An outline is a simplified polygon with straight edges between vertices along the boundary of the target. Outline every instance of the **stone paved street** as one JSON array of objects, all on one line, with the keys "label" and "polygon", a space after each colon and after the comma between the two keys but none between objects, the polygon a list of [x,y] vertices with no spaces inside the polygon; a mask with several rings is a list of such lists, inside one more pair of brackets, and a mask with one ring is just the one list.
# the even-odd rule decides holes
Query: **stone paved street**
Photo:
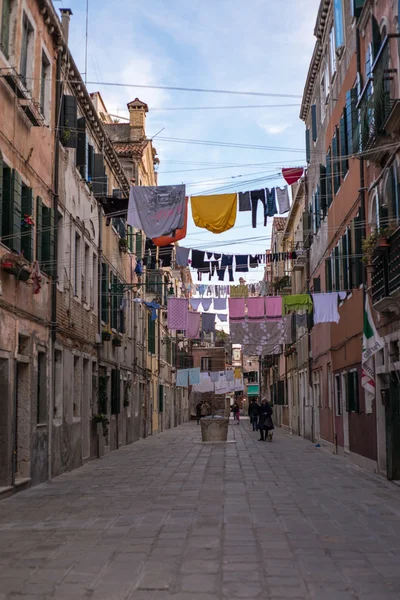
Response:
[{"label": "stone paved street", "polygon": [[356,600],[394,600],[400,598],[400,489],[382,478],[371,475],[304,440],[278,431],[272,444],[258,442],[247,421],[230,428],[230,437],[237,442],[224,445],[203,445],[199,443],[199,428],[192,423],[131,445],[45,484],[0,502],[0,599],[43,600],[50,598],[108,600],[213,600],[225,598]]}]

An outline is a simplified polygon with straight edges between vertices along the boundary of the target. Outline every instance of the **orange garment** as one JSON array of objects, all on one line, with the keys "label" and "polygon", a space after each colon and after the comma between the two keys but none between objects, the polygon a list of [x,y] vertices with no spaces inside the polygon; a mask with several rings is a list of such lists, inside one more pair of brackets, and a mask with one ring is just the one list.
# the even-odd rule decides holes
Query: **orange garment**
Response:
[{"label": "orange garment", "polygon": [[237,210],[237,193],[231,194],[208,195],[202,196],[191,196],[191,202],[192,214],[194,222],[197,227],[204,228],[212,232],[218,234],[230,229],[235,225]]},{"label": "orange garment", "polygon": [[184,226],[181,228],[176,230],[175,234],[176,235],[172,237],[168,236],[162,236],[155,238],[152,240],[155,246],[162,247],[181,240],[185,238],[187,234],[188,205],[188,197],[186,197],[186,202],[184,218]]}]

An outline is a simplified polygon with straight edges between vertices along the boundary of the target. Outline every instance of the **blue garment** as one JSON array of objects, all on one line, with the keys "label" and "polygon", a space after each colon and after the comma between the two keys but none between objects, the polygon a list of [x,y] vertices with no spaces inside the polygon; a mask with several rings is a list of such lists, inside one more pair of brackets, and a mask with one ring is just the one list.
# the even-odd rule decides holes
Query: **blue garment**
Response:
[{"label": "blue garment", "polygon": [[228,267],[229,277],[229,281],[234,281],[233,272],[233,256],[231,255],[224,255],[226,254],[222,255],[221,264],[221,268],[217,271],[219,280],[223,282],[225,274],[226,267]]},{"label": "blue garment", "polygon": [[266,213],[265,213],[267,217],[272,217],[276,215],[278,211],[277,212],[276,199],[275,188],[272,188],[270,191],[267,187],[265,191],[266,193]]},{"label": "blue garment", "polygon": [[154,302],[144,302],[144,303],[151,311],[151,320],[154,321],[157,319],[157,309],[161,308],[160,307],[160,304],[157,303],[153,301]]},{"label": "blue garment", "polygon": [[135,268],[135,273],[139,275],[141,275],[143,274],[143,270],[142,261],[140,260],[138,260],[136,265]]},{"label": "blue garment", "polygon": [[188,384],[189,370],[187,369],[178,369],[177,371],[176,384],[177,387],[188,387],[189,382]]},{"label": "blue garment", "polygon": [[247,255],[236,255],[236,272],[248,272],[249,268],[248,267],[249,256]]},{"label": "blue garment", "polygon": [[188,370],[189,378],[189,384],[192,385],[196,385],[200,384],[200,368],[192,368]]}]

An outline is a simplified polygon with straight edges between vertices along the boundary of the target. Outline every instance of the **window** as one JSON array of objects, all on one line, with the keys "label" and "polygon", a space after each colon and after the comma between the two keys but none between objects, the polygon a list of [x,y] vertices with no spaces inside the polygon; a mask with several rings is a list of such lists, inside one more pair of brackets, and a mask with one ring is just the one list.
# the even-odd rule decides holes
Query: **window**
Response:
[{"label": "window", "polygon": [[90,291],[90,304],[91,308],[95,308],[98,289],[98,262],[97,255],[93,252],[92,265],[92,279]]},{"label": "window", "polygon": [[135,252],[137,260],[139,260],[143,258],[143,247],[142,232],[137,230],[136,235],[136,248]]},{"label": "window", "polygon": [[311,160],[310,140],[310,129],[307,128],[305,132],[305,136],[306,154],[306,162],[309,164]]},{"label": "window", "polygon": [[340,144],[341,166],[341,170],[342,178],[344,179],[348,171],[349,165],[347,156],[349,155],[348,148],[347,123],[346,114],[346,106],[340,120]]},{"label": "window", "polygon": [[318,136],[317,125],[317,117],[316,104],[313,104],[311,107],[312,130],[312,138],[314,142],[316,141]]},{"label": "window", "polygon": [[82,118],[77,119],[77,132],[76,155],[76,165],[83,179],[88,180],[88,170],[87,172],[88,164],[88,153],[86,133],[86,121],[85,117],[80,117]]},{"label": "window", "polygon": [[45,53],[42,51],[41,69],[40,92],[40,103],[41,111],[44,117],[48,120],[50,117],[50,74],[51,72],[50,63]]},{"label": "window", "polygon": [[335,32],[335,43],[336,49],[341,48],[344,44],[344,34],[343,11],[343,0],[334,0],[334,10]]},{"label": "window", "polygon": [[47,389],[46,358],[46,354],[43,352],[38,352],[37,359],[37,424],[45,424],[47,419]]},{"label": "window", "polygon": [[333,197],[332,188],[332,165],[331,148],[329,148],[326,157],[326,203],[328,208],[331,206]]},{"label": "window", "polygon": [[68,148],[76,148],[77,142],[77,97],[69,95],[64,95],[62,102],[60,124],[61,122],[60,139],[63,145]]},{"label": "window", "polygon": [[151,315],[152,314],[148,314],[148,350],[149,353],[155,355],[155,348],[156,344],[155,335],[155,321],[152,320]]},{"label": "window", "polygon": [[[33,262],[34,248],[34,226],[21,223],[21,251],[26,259],[30,262]],[[21,222],[28,217],[33,217],[33,198],[32,189],[23,184],[21,185]]]},{"label": "window", "polygon": [[356,17],[356,18],[360,16],[365,0],[351,0],[351,4],[352,16]]},{"label": "window", "polygon": [[120,414],[120,405],[121,389],[121,385],[120,370],[112,369],[111,372],[111,414]]},{"label": "window", "polygon": [[359,396],[358,373],[355,369],[346,374],[346,410],[349,412],[359,412]]},{"label": "window", "polygon": [[80,418],[81,414],[81,403],[82,383],[81,360],[80,356],[74,355],[74,369],[73,373],[74,379],[74,384],[73,407],[73,417]]},{"label": "window", "polygon": [[340,277],[340,261],[339,250],[339,246],[334,247],[334,290],[336,291],[340,291],[341,284]]},{"label": "window", "polygon": [[93,162],[93,194],[96,196],[106,196],[108,192],[108,179],[106,174],[103,155],[100,153],[94,153]]},{"label": "window", "polygon": [[347,154],[354,154],[359,152],[359,128],[358,111],[356,107],[358,96],[358,92],[356,86],[346,92],[346,104],[345,113],[346,117],[347,149]]},{"label": "window", "polygon": [[63,415],[63,353],[59,350],[55,350],[54,354],[55,368],[54,400],[54,419],[60,419]]},{"label": "window", "polygon": [[80,244],[81,242],[79,234],[75,233],[74,257],[74,295],[78,297],[80,281],[80,276],[81,268],[80,270],[81,254],[81,248]]},{"label": "window", "polygon": [[336,414],[341,416],[342,412],[342,398],[341,379],[341,375],[339,374],[335,374],[335,394],[336,410]]},{"label": "window", "polygon": [[327,366],[327,377],[328,397],[328,408],[331,409],[332,407],[332,372],[331,365],[330,362]]},{"label": "window", "polygon": [[333,291],[332,278],[332,260],[333,259],[329,258],[325,260],[325,268],[326,288],[326,292],[331,292]]},{"label": "window", "polygon": [[327,213],[327,209],[326,176],[326,168],[324,165],[320,164],[320,208],[321,216],[323,219],[326,215]]},{"label": "window", "polygon": [[360,212],[355,218],[352,223],[354,240],[354,244],[351,245],[354,247],[353,280],[354,284],[357,288],[363,281],[363,274],[364,272],[362,260],[363,253],[362,252],[362,224]]},{"label": "window", "polygon": [[[57,225],[59,233],[57,237],[57,257],[64,257],[64,236],[63,221],[64,217],[62,213],[58,212],[57,219]],[[64,262],[62,258],[57,262],[57,271],[58,283],[62,288],[64,281]]]},{"label": "window", "polygon": [[212,361],[211,357],[202,357],[201,360],[201,371],[211,371],[212,369]]},{"label": "window", "polygon": [[333,77],[336,72],[336,57],[335,36],[335,31],[333,26],[332,28],[329,37],[329,44],[330,66],[330,72],[331,80]]},{"label": "window", "polygon": [[20,76],[26,88],[31,89],[32,85],[34,46],[34,30],[25,12],[23,13],[22,32],[21,50],[20,67]]},{"label": "window", "polygon": [[82,301],[89,303],[91,296],[91,292],[92,282],[90,278],[91,272],[90,256],[89,245],[85,243],[84,248],[84,273],[82,279]]},{"label": "window", "polygon": [[316,278],[313,278],[313,292],[316,293],[320,293],[321,291],[321,283],[320,276]]},{"label": "window", "polygon": [[126,218],[124,217],[114,217],[112,220],[112,224],[115,229],[120,237],[120,238],[125,239],[126,237],[127,226],[126,225]]},{"label": "window", "polygon": [[333,166],[334,194],[337,194],[340,187],[341,182],[340,171],[340,157],[339,134],[339,130],[337,126],[335,129],[335,134],[332,141]]},{"label": "window", "polygon": [[54,261],[55,237],[54,233],[55,228],[54,221],[54,210],[48,207],[44,204],[42,199],[38,196],[36,200],[36,258],[39,263],[41,270],[47,274],[51,275],[55,266]]},{"label": "window", "polygon": [[101,288],[101,316],[102,320],[105,324],[109,324],[109,269],[107,264],[102,263]]},{"label": "window", "polygon": [[22,183],[21,177],[17,171],[9,169],[5,164],[3,167],[3,194],[1,206],[2,210],[1,218],[2,224],[2,242],[11,249],[21,253],[21,205]]},{"label": "window", "polygon": [[163,385],[159,385],[159,392],[158,405],[158,409],[159,413],[163,413],[164,411],[164,387]]},{"label": "window", "polygon": [[326,107],[326,101],[328,93],[329,85],[329,77],[327,77],[327,62],[323,69],[321,77],[320,86],[320,111],[321,123],[323,123],[325,117]]}]

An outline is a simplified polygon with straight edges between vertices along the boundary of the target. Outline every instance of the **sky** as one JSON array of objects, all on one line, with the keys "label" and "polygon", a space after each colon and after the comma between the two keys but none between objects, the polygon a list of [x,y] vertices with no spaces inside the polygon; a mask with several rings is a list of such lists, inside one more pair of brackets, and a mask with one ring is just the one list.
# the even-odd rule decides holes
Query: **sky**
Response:
[{"label": "sky", "polygon": [[[159,185],[186,183],[188,194],[243,191],[285,185],[280,172],[282,166],[305,166],[304,124],[299,118],[301,98],[315,41],[313,34],[319,0],[220,0],[202,0],[198,2],[183,0],[153,0],[149,2],[127,2],[123,0],[89,0],[88,61],[87,79],[89,92],[100,91],[110,113],[127,117],[126,103],[138,97],[149,105],[146,129],[147,136],[152,138],[160,159]],[[196,228],[190,215],[187,238],[181,245],[202,250],[235,253],[262,253],[269,248],[272,218],[264,228],[260,202],[257,229],[251,227],[251,212],[239,213],[234,228],[220,235]],[[85,78],[86,0],[53,0],[55,8],[72,8],[69,45],[80,72]],[[284,97],[178,91],[130,87],[138,85],[163,86],[288,95]],[[172,141],[174,139],[263,146],[270,149],[259,149]],[[263,269],[259,268],[248,273],[247,281],[260,281]],[[192,110],[165,110],[188,107]],[[275,105],[253,109],[255,105]]]}]

